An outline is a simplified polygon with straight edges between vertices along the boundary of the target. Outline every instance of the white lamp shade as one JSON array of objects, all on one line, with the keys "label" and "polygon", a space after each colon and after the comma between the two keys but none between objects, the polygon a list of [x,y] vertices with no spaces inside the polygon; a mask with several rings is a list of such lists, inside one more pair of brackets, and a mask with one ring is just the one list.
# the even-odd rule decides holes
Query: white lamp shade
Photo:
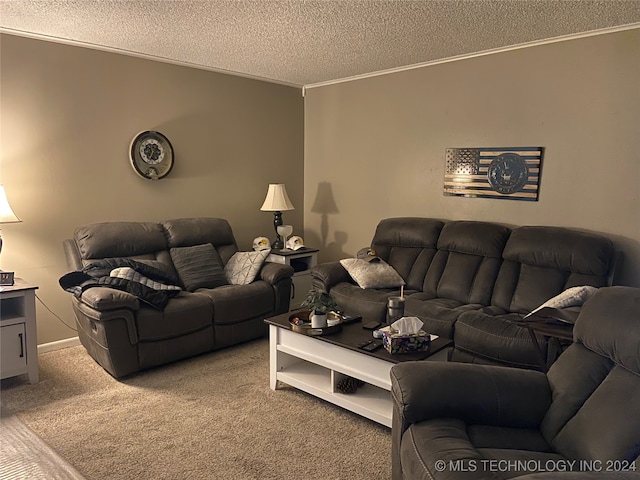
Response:
[{"label": "white lamp shade", "polygon": [[269,184],[268,191],[264,202],[260,210],[265,211],[283,211],[292,210],[295,208],[289,198],[284,184]]},{"label": "white lamp shade", "polygon": [[16,216],[11,207],[8,201],[5,191],[4,186],[0,185],[0,223],[10,223],[21,222],[21,220]]}]

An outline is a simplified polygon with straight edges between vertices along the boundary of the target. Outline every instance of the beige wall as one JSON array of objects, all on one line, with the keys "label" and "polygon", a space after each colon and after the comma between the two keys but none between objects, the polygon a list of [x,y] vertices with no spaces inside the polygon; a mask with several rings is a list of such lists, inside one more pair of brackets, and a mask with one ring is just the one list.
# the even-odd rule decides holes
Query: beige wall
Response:
[{"label": "beige wall", "polygon": [[[5,243],[0,266],[39,286],[38,295],[53,311],[73,326],[69,295],[58,286],[58,278],[67,271],[62,245],[63,239],[71,236],[76,226],[99,221],[155,221],[171,218],[201,216],[228,218],[241,249],[249,249],[255,235],[274,237],[271,213],[259,211],[270,182],[284,182],[296,209],[283,215],[301,233],[303,221],[303,100],[300,89],[116,54],[2,34],[0,38],[1,86],[0,92],[1,148],[0,183],[4,184],[14,210],[24,222],[1,226]],[[172,173],[156,183],[136,176],[128,161],[128,148],[133,137],[142,130],[157,130],[165,134],[173,144],[176,160]],[[77,335],[38,304],[38,343],[43,344]]]},{"label": "beige wall", "polygon": [[[626,254],[618,281],[640,287],[640,30],[634,30],[523,49],[307,90],[305,98],[305,241],[322,247],[321,261],[350,256],[369,243],[379,219],[395,216],[414,216],[492,221],[512,225],[556,225],[607,233]],[[538,202],[449,197],[442,194],[446,147],[539,146],[546,147]],[[334,213],[323,214],[323,210],[332,210],[327,191],[331,192],[335,201]]]},{"label": "beige wall", "polygon": [[[284,182],[297,209],[284,215],[300,234],[303,224],[306,244],[321,247],[320,261],[342,258],[368,244],[379,219],[392,216],[426,216],[450,219],[476,219],[511,224],[562,225],[609,234],[626,256],[619,281],[640,286],[640,30],[635,30],[520,50],[307,90],[304,102],[298,89],[121,55],[0,34],[0,178],[22,223],[1,226],[5,245],[0,266],[40,286],[38,294],[65,322],[74,325],[68,295],[58,287],[58,278],[67,271],[61,244],[80,225],[96,221],[147,220],[194,216],[227,217],[242,248],[247,250],[253,237],[264,234],[272,238],[272,214],[259,211],[268,182]],[[546,148],[538,202],[455,198],[442,196],[444,152],[447,147],[542,145]],[[146,129],[161,130],[173,143],[177,162],[169,177],[154,183],[135,176],[128,162],[128,145],[136,133]],[[38,305],[39,344],[76,336],[43,307]]]}]

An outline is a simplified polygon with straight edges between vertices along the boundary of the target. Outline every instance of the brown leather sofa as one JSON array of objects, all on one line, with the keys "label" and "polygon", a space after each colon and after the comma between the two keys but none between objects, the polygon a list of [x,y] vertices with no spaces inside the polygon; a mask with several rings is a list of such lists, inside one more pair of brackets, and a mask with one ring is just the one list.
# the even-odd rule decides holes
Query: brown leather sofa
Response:
[{"label": "brown leather sofa", "polygon": [[[119,290],[109,286],[83,285],[72,298],[73,310],[76,316],[79,338],[89,354],[106,370],[117,378],[145,369],[264,336],[267,331],[263,319],[289,310],[293,270],[290,266],[267,262],[262,265],[254,281],[243,285],[231,285],[222,280],[213,284],[201,282],[165,298],[166,305],[153,306],[157,296],[165,293],[154,290]],[[179,253],[182,264],[202,271],[208,261],[220,262],[223,268],[239,249],[227,220],[214,218],[171,219],[162,223],[140,222],[116,222],[98,223],[77,228],[72,239],[64,240],[64,249],[69,268],[74,270],[70,277],[79,276],[107,259],[130,259],[163,273],[164,278],[173,278],[179,286],[184,276],[173,263]],[[207,246],[208,256],[202,256],[199,246]],[[139,284],[126,282],[127,286]]]},{"label": "brown leather sofa", "polygon": [[[454,339],[455,346],[451,355],[452,360],[476,363],[499,364],[535,369],[541,369],[539,357],[527,329],[518,324],[522,317],[549,299],[571,287],[584,285],[602,287],[610,284],[615,255],[612,242],[603,236],[561,227],[527,226],[512,228],[495,223],[467,221],[443,221],[439,219],[407,217],[383,219],[377,226],[371,245],[377,255],[393,267],[405,281],[405,315],[421,318],[428,332]],[[339,261],[316,265],[311,272],[314,287],[329,292],[343,312],[385,323],[387,297],[399,295],[399,288],[362,289],[351,277]],[[548,342],[541,335],[538,339],[543,355],[547,355]]]},{"label": "brown leather sofa", "polygon": [[560,356],[547,373],[506,367],[447,362],[403,362],[391,368],[392,396],[394,404],[392,434],[392,476],[393,480],[410,479],[450,480],[461,479],[503,479],[508,478],[537,479],[640,478],[640,293],[640,289],[620,286],[602,288],[584,304],[575,323],[574,341]]}]

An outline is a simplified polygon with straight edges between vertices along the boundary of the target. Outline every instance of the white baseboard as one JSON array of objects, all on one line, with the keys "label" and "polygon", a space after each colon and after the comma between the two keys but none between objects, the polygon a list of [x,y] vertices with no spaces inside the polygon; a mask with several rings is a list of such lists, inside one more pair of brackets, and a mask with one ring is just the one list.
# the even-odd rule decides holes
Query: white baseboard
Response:
[{"label": "white baseboard", "polygon": [[66,339],[38,345],[37,349],[39,354],[57,350],[76,346],[81,345],[79,337],[74,337]]}]

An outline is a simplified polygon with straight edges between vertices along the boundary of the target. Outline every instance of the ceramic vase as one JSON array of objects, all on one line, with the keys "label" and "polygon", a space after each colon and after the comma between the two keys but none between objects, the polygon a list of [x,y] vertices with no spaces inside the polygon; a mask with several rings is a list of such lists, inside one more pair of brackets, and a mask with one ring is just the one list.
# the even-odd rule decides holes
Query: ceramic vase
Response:
[{"label": "ceramic vase", "polygon": [[327,314],[325,313],[319,314],[314,312],[311,316],[311,324],[312,328],[323,328],[327,326]]}]

